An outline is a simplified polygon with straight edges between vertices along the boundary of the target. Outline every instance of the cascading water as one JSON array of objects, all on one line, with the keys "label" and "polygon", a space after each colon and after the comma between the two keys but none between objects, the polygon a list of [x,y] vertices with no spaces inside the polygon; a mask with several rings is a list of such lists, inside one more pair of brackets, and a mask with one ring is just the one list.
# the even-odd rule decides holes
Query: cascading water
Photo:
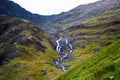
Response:
[{"label": "cascading water", "polygon": [[[56,45],[57,43],[56,50],[61,56],[56,62],[55,60],[55,66],[60,69],[62,69],[64,72],[68,69],[64,66],[60,64],[64,61],[64,60],[67,56],[68,58],[68,55],[72,54],[73,50],[73,49],[72,45],[68,39],[69,38],[65,38],[61,37],[57,40],[56,41]],[[70,47],[68,48],[71,50],[67,51],[63,48],[68,47]]]},{"label": "cascading water", "polygon": [[61,39],[56,40],[57,45],[56,50],[59,54],[61,47],[59,42],[61,41],[62,37],[59,38]]}]

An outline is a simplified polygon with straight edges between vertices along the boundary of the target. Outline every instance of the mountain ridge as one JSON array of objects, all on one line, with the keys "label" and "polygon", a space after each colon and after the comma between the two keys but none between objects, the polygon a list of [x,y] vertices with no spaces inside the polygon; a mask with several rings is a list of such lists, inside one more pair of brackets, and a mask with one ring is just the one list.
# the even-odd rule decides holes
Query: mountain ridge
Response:
[{"label": "mountain ridge", "polygon": [[[8,0],[3,0],[5,1],[0,1],[0,14],[5,14],[10,17],[14,17],[26,19],[31,21],[39,27],[40,27],[45,31],[49,33],[53,33],[58,31],[62,29],[62,30],[66,28],[74,25],[79,24],[85,21],[90,19],[95,16],[99,15],[104,12],[107,8],[109,8],[118,4],[120,4],[120,0],[113,0],[115,1],[109,0],[103,0],[92,3],[87,4],[78,6],[75,8],[67,12],[63,12],[63,13],[57,15],[45,16],[40,15],[36,14],[32,14],[31,12],[27,11],[23,8],[21,7],[17,4],[13,2]],[[9,7],[10,6],[12,7]],[[62,27],[63,26],[65,27]]]},{"label": "mountain ridge", "polygon": [[10,17],[15,18],[16,17],[17,18],[21,18],[26,19],[32,22],[38,26],[38,27],[42,27],[40,26],[48,20],[54,17],[54,15],[52,16],[45,16],[37,14],[34,14],[28,11],[20,6],[16,3],[12,2],[14,1],[6,0],[1,0],[0,3],[0,14],[2,15],[3,14],[4,15],[5,14]]},{"label": "mountain ridge", "polygon": [[48,29],[51,28],[53,29],[54,28],[58,30],[58,31],[62,29],[63,30],[68,27],[79,24],[94,17],[95,16],[97,16],[101,14],[111,7],[116,6],[114,5],[120,4],[120,0],[101,0],[103,1],[98,1],[93,3],[82,5],[79,6],[67,12],[60,14],[52,20],[45,24],[44,27],[48,27]]}]

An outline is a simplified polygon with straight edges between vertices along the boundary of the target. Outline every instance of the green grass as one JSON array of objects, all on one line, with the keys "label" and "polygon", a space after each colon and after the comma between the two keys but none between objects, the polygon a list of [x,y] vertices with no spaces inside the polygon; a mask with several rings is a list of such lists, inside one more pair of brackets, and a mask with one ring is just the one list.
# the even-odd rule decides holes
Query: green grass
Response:
[{"label": "green grass", "polygon": [[[91,48],[89,47],[85,48],[87,49],[76,49],[73,54],[73,60],[63,62],[62,65],[66,66],[71,69],[73,67],[78,64],[83,62],[92,57],[95,55]],[[85,53],[88,52],[90,53],[87,54]],[[90,51],[91,52],[89,52],[89,51]]]},{"label": "green grass", "polygon": [[81,63],[74,67],[70,70],[57,78],[54,80],[113,80],[109,78],[112,76],[114,77],[114,80],[119,80],[120,78],[120,74],[119,76],[120,72],[120,40],[119,40],[115,42],[106,48],[101,51],[98,55],[94,56],[94,57],[87,60],[83,63]]}]

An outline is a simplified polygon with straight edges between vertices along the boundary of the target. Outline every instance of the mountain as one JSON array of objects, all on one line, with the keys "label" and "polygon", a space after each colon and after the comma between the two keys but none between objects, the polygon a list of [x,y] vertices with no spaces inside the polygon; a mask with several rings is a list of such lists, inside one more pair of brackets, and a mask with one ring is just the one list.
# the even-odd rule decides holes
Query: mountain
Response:
[{"label": "mountain", "polygon": [[52,20],[51,20],[44,25],[44,27],[53,28],[57,29],[59,30],[64,29],[73,25],[79,24],[94,17],[95,16],[97,16],[103,13],[109,8],[117,5],[120,4],[120,0],[100,0],[102,1],[98,1],[93,3],[82,5],[79,6],[67,12],[62,13],[58,15]]},{"label": "mountain", "polygon": [[35,80],[44,80],[48,79],[49,80],[54,77],[60,74],[62,72],[51,65],[54,63],[54,62],[58,57],[57,53],[53,50],[47,39],[48,38],[48,34],[47,34],[42,30],[37,27],[30,22],[26,20],[23,19],[11,18],[4,15],[1,15],[0,18],[0,80],[26,80],[30,79]]},{"label": "mountain", "polygon": [[[98,1],[94,3],[83,5],[81,5],[72,10],[52,17],[46,18],[46,20],[42,19],[44,21],[41,21],[42,27],[44,31],[36,26],[29,21],[25,18],[21,17],[22,11],[21,13],[17,11],[14,14],[12,9],[11,8],[9,12],[9,7],[10,7],[14,6],[14,8],[21,10],[22,10],[26,11],[20,7],[20,9],[11,1],[4,0],[8,2],[4,3],[11,3],[15,5],[9,6],[5,4],[0,5],[2,10],[0,10],[2,12],[7,12],[3,14],[10,16],[10,17],[3,15],[0,16],[0,80],[119,80],[120,78],[120,42],[120,0],[106,0]],[[59,69],[55,68],[54,64],[56,60],[59,62],[60,57],[54,49],[56,48],[56,41],[60,50],[61,48],[61,43],[58,42],[60,37],[66,40],[67,38],[66,44],[70,40],[69,44],[70,43],[73,47],[72,51],[74,52],[69,54],[73,57],[70,60],[66,59],[60,63],[61,65],[65,67],[67,71],[64,73]],[[16,13],[20,15],[18,19],[16,16]],[[65,51],[69,51],[69,47],[67,47]],[[33,14],[29,16],[31,17],[35,14]],[[15,18],[9,18],[13,16]],[[62,46],[63,49],[66,46]],[[48,34],[43,31],[50,33]],[[12,15],[8,15],[9,13]],[[24,19],[19,19],[22,18]]]},{"label": "mountain", "polygon": [[55,16],[44,16],[36,14],[34,14],[26,10],[20,6],[16,3],[12,2],[14,1],[6,0],[0,0],[0,15],[4,15],[2,14],[9,16],[9,17],[18,18],[26,19],[33,22],[35,24],[39,26],[40,26],[46,22],[48,20],[53,18]]},{"label": "mountain", "polygon": [[31,13],[12,1],[8,0],[1,0],[0,3],[0,14],[4,14],[10,17],[16,18],[20,18],[29,20],[31,21],[39,27],[42,27],[43,30],[51,34],[56,32],[62,29],[62,30],[73,25],[79,24],[94,17],[95,16],[99,15],[103,13],[109,8],[114,6],[120,4],[120,0],[103,0],[88,4],[82,5],[79,6],[67,12],[63,12],[63,13],[57,15],[45,16]]}]

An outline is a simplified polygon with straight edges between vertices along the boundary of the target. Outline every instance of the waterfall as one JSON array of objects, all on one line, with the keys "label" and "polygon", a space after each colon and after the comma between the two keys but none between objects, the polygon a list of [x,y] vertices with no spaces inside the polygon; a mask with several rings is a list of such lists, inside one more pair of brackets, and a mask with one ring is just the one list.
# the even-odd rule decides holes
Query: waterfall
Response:
[{"label": "waterfall", "polygon": [[61,36],[60,39],[56,40],[57,45],[56,50],[59,54],[61,47],[59,42],[63,39],[62,38]]},{"label": "waterfall", "polygon": [[[56,61],[55,62],[55,66],[60,69],[64,71],[65,73],[67,69],[65,66],[61,65],[61,64],[64,60],[67,56],[68,57],[69,54],[72,54],[73,50],[73,49],[72,45],[68,39],[69,38],[65,38],[61,37],[57,40],[56,41],[56,50],[58,53],[59,54],[62,56]],[[70,50],[66,52],[64,48],[65,47],[69,47]],[[64,46],[64,47],[63,48],[63,46]]]}]

